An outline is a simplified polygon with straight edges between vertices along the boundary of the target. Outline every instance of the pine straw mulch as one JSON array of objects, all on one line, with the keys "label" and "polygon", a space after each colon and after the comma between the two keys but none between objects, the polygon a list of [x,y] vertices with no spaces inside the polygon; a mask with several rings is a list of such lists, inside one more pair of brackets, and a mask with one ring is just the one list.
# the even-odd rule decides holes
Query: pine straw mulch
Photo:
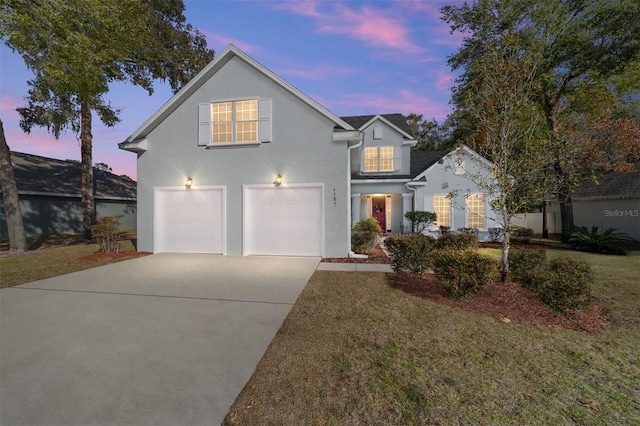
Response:
[{"label": "pine straw mulch", "polygon": [[450,297],[444,287],[437,282],[433,274],[415,275],[403,273],[387,273],[388,280],[392,286],[400,289],[409,294],[449,306],[469,311],[483,313],[503,322],[522,322],[540,325],[548,327],[593,333],[606,329],[609,325],[606,307],[596,300],[589,306],[583,310],[570,313],[565,316],[556,314],[551,308],[541,301],[535,292],[526,288],[515,282],[506,283],[498,282],[490,284],[477,293],[469,295],[466,299],[458,300]]},{"label": "pine straw mulch", "polygon": [[321,262],[330,263],[354,263],[377,264],[390,264],[390,260],[382,249],[378,245],[374,251],[369,254],[368,258],[353,258],[349,257],[345,258],[323,258]]}]

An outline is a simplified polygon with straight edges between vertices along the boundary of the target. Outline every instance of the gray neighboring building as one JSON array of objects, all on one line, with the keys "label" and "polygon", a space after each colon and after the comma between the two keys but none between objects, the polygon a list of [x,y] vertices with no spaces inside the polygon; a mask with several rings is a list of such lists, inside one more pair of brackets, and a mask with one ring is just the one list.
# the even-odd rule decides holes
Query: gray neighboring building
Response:
[{"label": "gray neighboring building", "polygon": [[[453,152],[419,153],[411,151],[416,141],[402,114],[394,114],[339,118],[235,47],[229,46],[119,146],[138,155],[138,250],[158,252],[197,252],[237,255],[274,255],[344,257],[350,252],[351,225],[364,217],[375,216],[386,232],[399,232],[408,227],[403,214],[414,209],[443,211],[441,222],[453,228],[476,225],[483,230],[493,225],[487,202],[461,171],[461,165],[485,167],[488,162],[466,147]],[[449,199],[445,196],[455,188],[461,192],[462,199]],[[467,203],[463,193],[471,194],[472,204]]]},{"label": "gray neighboring building", "polygon": [[[26,236],[78,233],[82,231],[81,184],[80,163],[55,159],[25,153],[13,152],[11,154]],[[136,225],[136,181],[94,168],[95,205],[98,216],[120,216],[121,229],[134,229]],[[0,238],[8,238],[7,227],[3,202],[0,201]]]},{"label": "gray neighboring building", "polygon": [[[620,232],[628,233],[635,241],[640,241],[640,161],[635,164],[635,171],[627,173],[613,172],[607,174],[597,183],[591,182],[581,185],[572,196],[573,203],[574,225],[579,226],[585,226],[590,230],[592,226],[598,226],[599,231],[608,228],[614,228]],[[552,211],[556,211],[556,229],[561,229],[560,214],[558,204],[551,204]]]}]

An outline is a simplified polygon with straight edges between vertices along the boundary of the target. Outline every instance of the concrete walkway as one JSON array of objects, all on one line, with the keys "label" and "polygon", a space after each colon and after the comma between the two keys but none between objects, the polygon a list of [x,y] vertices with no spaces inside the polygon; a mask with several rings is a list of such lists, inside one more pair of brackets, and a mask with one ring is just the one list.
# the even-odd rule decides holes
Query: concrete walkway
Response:
[{"label": "concrete walkway", "polygon": [[233,401],[246,383],[302,290],[318,266],[320,259],[161,254],[127,261],[0,290],[0,425],[219,425]]}]

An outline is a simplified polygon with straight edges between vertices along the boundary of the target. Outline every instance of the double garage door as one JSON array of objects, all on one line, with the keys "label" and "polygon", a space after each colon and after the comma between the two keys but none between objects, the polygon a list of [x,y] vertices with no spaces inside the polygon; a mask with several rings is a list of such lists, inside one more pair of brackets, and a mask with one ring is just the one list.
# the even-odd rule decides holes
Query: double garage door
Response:
[{"label": "double garage door", "polygon": [[154,192],[154,252],[210,253],[226,254],[227,238],[241,239],[242,255],[321,256],[323,244],[322,185],[307,185],[274,187],[257,185],[243,187],[242,206],[242,217],[231,220],[242,220],[242,236],[227,235],[227,219],[226,191],[225,187],[173,188],[156,188]]}]

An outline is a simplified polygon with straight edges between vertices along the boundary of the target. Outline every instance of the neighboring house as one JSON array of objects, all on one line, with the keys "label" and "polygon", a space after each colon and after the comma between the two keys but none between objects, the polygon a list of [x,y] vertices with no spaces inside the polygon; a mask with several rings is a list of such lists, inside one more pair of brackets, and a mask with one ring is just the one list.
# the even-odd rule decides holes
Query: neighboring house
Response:
[{"label": "neighboring house", "polygon": [[[614,228],[621,232],[627,233],[637,241],[640,241],[640,162],[637,161],[635,171],[630,173],[612,172],[603,176],[599,183],[589,182],[580,186],[572,196],[573,202],[574,225],[579,226],[585,226],[590,230],[592,226],[598,226],[599,231],[608,228]],[[561,229],[559,209],[557,204],[551,204],[552,211],[557,211],[556,216],[557,220],[556,229]]]},{"label": "neighboring house", "polygon": [[[397,232],[406,227],[402,219],[405,212],[442,202],[437,195],[446,194],[465,179],[443,167],[455,159],[445,153],[415,153],[410,150],[416,143],[407,124],[400,114],[339,118],[235,47],[229,46],[121,144],[120,148],[138,153],[138,249],[157,252],[199,252],[239,255],[279,255],[343,257],[350,251],[351,225],[363,217],[375,214],[387,232]],[[467,225],[464,213],[458,215],[455,202],[450,204],[450,224],[460,227]],[[487,227],[485,202],[477,201],[483,208],[470,207],[470,216],[483,215],[477,224]],[[481,160],[468,149],[469,164]],[[449,181],[449,190],[441,189],[444,181]]]},{"label": "neighboring house", "polygon": [[[66,161],[12,151],[11,155],[26,235],[31,236],[76,233],[82,232],[81,183],[80,162]],[[94,193],[97,216],[112,216],[121,215],[121,229],[134,229],[136,225],[136,183],[130,179],[94,168]],[[8,238],[7,228],[4,206],[0,201],[0,238]]]}]

